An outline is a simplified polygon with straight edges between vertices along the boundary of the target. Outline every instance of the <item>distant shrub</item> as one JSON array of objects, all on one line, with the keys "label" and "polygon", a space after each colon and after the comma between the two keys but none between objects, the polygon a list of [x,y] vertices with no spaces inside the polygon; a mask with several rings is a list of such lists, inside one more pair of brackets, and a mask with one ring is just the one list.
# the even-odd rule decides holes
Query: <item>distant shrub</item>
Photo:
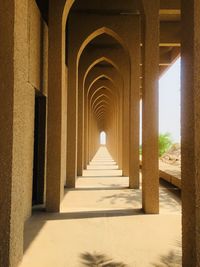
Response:
[{"label": "distant shrub", "polygon": [[163,133],[165,134],[160,134],[159,137],[159,157],[160,157],[166,152],[167,152],[172,145],[173,143],[172,138],[170,133]]},{"label": "distant shrub", "polygon": [[[161,157],[164,153],[168,151],[171,146],[172,146],[173,142],[172,138],[170,133],[165,133],[163,134],[159,134],[159,157]],[[142,154],[142,145],[140,145],[139,152],[141,156]]]}]

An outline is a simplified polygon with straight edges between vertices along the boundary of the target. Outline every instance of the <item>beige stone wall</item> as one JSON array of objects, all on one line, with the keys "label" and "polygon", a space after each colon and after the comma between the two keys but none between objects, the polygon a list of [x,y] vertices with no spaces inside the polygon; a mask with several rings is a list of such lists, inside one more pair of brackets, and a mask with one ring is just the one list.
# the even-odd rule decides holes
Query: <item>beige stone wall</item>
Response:
[{"label": "beige stone wall", "polygon": [[24,130],[23,128],[24,136],[23,143],[25,160],[24,164],[24,173],[22,185],[23,189],[23,199],[24,221],[31,215],[32,205],[32,189],[33,167],[34,140],[34,127],[35,89],[39,90],[42,93],[47,96],[47,83],[48,61],[47,63],[48,55],[48,28],[46,24],[41,17],[40,12],[34,0],[29,0],[28,11],[28,52],[27,56],[28,62],[28,81],[24,106],[24,113],[25,117],[24,124]]},{"label": "beige stone wall", "polygon": [[[3,41],[0,46],[0,56],[1,60],[0,71],[0,93],[2,101],[0,107],[0,126],[1,124],[0,138],[1,156],[3,160],[0,161],[0,187],[1,191],[0,198],[0,240],[4,240],[0,244],[0,266],[17,266],[23,254],[23,233],[24,221],[31,215],[32,197],[33,158],[34,130],[34,113],[35,87],[43,81],[35,75],[30,74],[30,48],[34,47],[37,52],[41,40],[36,33],[34,41],[30,42],[30,23],[34,17],[37,26],[40,18],[34,14],[39,10],[33,5],[34,0],[29,1],[25,0],[17,0],[15,1],[9,0],[1,2],[0,9],[0,33]],[[34,61],[31,61],[36,70],[37,64],[41,56],[38,52],[36,53]]]},{"label": "beige stone wall", "polygon": [[48,28],[47,24],[43,21],[43,55],[42,53],[43,61],[43,74],[41,78],[43,82],[42,85],[43,85],[42,88],[43,94],[47,96],[48,94],[48,44],[49,46],[48,39]]},{"label": "beige stone wall", "polygon": [[35,93],[31,85],[27,83],[27,87],[25,92],[23,92],[27,95],[24,98],[24,104],[23,108],[24,110],[23,137],[23,141],[22,145],[24,149],[23,175],[22,188],[23,186],[23,196],[22,201],[23,199],[24,220],[25,220],[31,215],[32,199],[32,188],[33,166],[33,162],[34,140],[34,111],[35,97],[34,93]]},{"label": "beige stone wall", "polygon": [[29,48],[28,55],[29,65],[28,80],[31,85],[38,90],[44,93],[43,94],[47,95],[47,82],[48,62],[47,64],[48,56],[48,28],[46,24],[43,20],[41,16],[40,11],[37,6],[36,2],[33,0],[29,0],[29,13],[28,36],[28,44]]}]

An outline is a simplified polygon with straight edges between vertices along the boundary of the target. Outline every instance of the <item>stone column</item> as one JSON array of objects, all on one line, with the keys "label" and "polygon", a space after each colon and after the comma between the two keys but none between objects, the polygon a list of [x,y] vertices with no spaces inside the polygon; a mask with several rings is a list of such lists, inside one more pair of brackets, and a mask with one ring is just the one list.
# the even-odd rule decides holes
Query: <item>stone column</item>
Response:
[{"label": "stone column", "polygon": [[58,3],[57,1],[51,1],[49,8],[49,48],[48,71],[48,105],[47,128],[47,185],[46,207],[48,211],[58,212],[60,208],[60,202],[64,194],[64,185],[66,174],[66,143],[65,139],[66,130],[65,128],[67,119],[64,106],[64,99],[66,87],[65,80],[65,58],[63,53],[64,49],[63,49],[65,37],[65,28],[62,24],[62,19],[63,5]]},{"label": "stone column", "polygon": [[142,196],[143,208],[145,212],[154,214],[159,213],[159,180],[158,157],[158,90],[159,68],[159,0],[143,0],[144,10],[145,15],[144,22],[144,31],[143,50],[144,54],[143,63],[144,77],[143,82],[143,96],[142,94],[143,107],[142,142]]},{"label": "stone column", "polygon": [[122,101],[122,97],[120,94],[119,99],[119,137],[118,141],[119,145],[119,160],[118,164],[120,169],[122,169],[122,150],[123,152],[122,143],[122,121],[123,117],[122,114],[123,106]]},{"label": "stone column", "polygon": [[184,0],[182,2],[182,46],[181,59],[182,61],[181,74],[181,136],[182,142],[181,146],[182,176],[182,230],[183,252],[183,267],[195,267],[200,266],[200,52],[200,26],[199,22],[200,18],[200,0],[194,0],[190,1]]},{"label": "stone column", "polygon": [[130,77],[131,77],[130,103],[130,135],[129,168],[129,184],[130,188],[139,189],[139,128],[140,106],[140,49],[141,51],[140,45],[141,41],[140,34],[141,29],[140,28],[140,16],[136,16],[133,25],[132,34],[132,39],[131,73]]},{"label": "stone column", "polygon": [[78,176],[82,176],[82,172],[84,167],[84,160],[83,162],[84,154],[84,113],[84,108],[85,110],[84,101],[84,93],[82,85],[83,81],[84,72],[83,71],[83,66],[82,69],[80,65],[79,66],[78,88],[78,137],[77,160],[77,174]]},{"label": "stone column", "polygon": [[[123,146],[122,155],[122,162],[123,172],[123,176],[129,176],[129,162],[130,162],[129,158],[130,154],[129,155],[130,150],[129,148],[130,142],[129,144],[130,138],[130,107],[129,103],[130,99],[130,82],[128,86],[129,87],[124,88],[123,97],[123,109],[122,128],[122,148]],[[127,76],[123,79],[130,79],[130,65],[128,69],[127,67],[126,70]]]},{"label": "stone column", "polygon": [[26,136],[26,131],[28,126],[33,132],[33,122],[31,117],[27,122],[27,110],[29,110],[29,105],[34,105],[34,94],[28,83],[28,42],[27,38],[28,34],[27,30],[28,28],[28,0],[10,0],[6,1],[2,1],[0,5],[0,37],[2,41],[0,45],[0,94],[1,98],[0,111],[0,123],[1,127],[0,134],[0,267],[16,267],[21,259],[23,254],[23,237],[24,217],[23,194],[23,189],[24,183],[28,177],[25,174],[26,162],[32,154],[28,149],[25,142]]},{"label": "stone column", "polygon": [[77,157],[78,125],[78,83],[77,85],[78,79],[78,70],[76,65],[77,57],[76,53],[73,48],[73,43],[70,38],[69,42],[70,46],[69,45],[69,50],[70,52],[68,56],[69,58],[68,64],[69,69],[68,84],[68,93],[67,116],[68,116],[67,135],[67,186],[72,188],[76,186],[75,185],[77,174]]}]

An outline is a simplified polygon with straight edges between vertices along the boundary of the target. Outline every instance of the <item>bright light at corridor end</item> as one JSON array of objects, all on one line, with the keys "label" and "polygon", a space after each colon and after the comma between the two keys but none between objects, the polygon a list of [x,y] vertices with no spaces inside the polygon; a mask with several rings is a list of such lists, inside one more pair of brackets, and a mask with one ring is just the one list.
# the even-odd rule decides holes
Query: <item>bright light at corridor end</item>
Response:
[{"label": "bright light at corridor end", "polygon": [[100,134],[100,145],[106,145],[106,134],[103,130]]}]

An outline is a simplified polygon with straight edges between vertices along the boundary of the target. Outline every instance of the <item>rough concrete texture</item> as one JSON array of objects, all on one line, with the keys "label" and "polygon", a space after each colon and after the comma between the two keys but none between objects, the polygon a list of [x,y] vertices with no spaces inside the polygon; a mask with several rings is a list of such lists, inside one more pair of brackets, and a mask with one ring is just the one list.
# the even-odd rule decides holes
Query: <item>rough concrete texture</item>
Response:
[{"label": "rough concrete texture", "polygon": [[[62,106],[66,100],[66,79],[65,75],[66,71],[65,62],[65,44],[64,39],[65,25],[66,21],[61,19],[64,7],[66,1],[60,1],[58,6],[58,1],[51,1],[49,8],[49,39],[48,62],[48,106],[47,129],[47,167],[46,190],[46,204],[47,210],[57,212],[60,208],[60,202],[64,193],[64,182],[66,175],[66,160],[62,159],[66,150],[66,135],[65,137],[66,129],[66,106]],[[56,71],[54,70],[56,65]]]},{"label": "rough concrete texture", "polygon": [[146,213],[159,213],[159,197],[158,186],[159,182],[158,159],[158,89],[159,65],[159,4],[160,0],[153,0],[151,3],[147,0],[142,0],[143,3],[146,17],[145,18],[145,29],[143,33],[144,47],[143,68],[143,76],[142,109],[142,152],[143,166],[142,170],[143,184],[143,207]]},{"label": "rough concrete texture", "polygon": [[26,52],[23,57],[27,60],[28,69],[27,70],[27,87],[24,91],[24,95],[20,94],[21,100],[22,98],[25,104],[20,106],[23,107],[24,120],[23,127],[25,128],[21,128],[23,138],[23,145],[21,142],[21,146],[23,149],[25,154],[25,158],[23,167],[24,171],[23,196],[24,202],[24,212],[25,220],[31,215],[32,209],[32,181],[33,173],[34,131],[35,96],[35,90],[39,91],[45,94],[47,93],[47,82],[41,82],[46,79],[47,65],[44,59],[47,55],[48,34],[47,27],[42,19],[38,8],[34,0],[29,0],[28,4],[27,25],[28,23],[27,32],[27,48]]},{"label": "rough concrete texture", "polygon": [[[0,77],[1,83],[1,120],[1,127],[6,130],[1,132],[1,160],[1,189],[5,194],[1,193],[0,206],[0,221],[1,235],[0,239],[5,241],[0,243],[0,266],[9,266],[15,267],[22,257],[23,251],[23,233],[24,221],[31,215],[32,197],[33,153],[34,133],[34,108],[35,88],[27,81],[33,77],[29,70],[29,49],[31,45],[37,45],[40,40],[36,37],[30,43],[28,27],[30,23],[30,19],[28,11],[35,13],[32,7],[33,1],[22,1],[6,1],[5,5],[1,5],[2,10],[0,10],[1,14],[5,14],[5,17],[1,15],[1,37],[4,41],[4,45],[1,45],[1,73],[4,74]],[[4,146],[7,146],[7,152],[4,151]],[[36,56],[33,60],[37,61]],[[13,139],[8,140],[9,136]],[[7,40],[5,36],[9,36]],[[37,16],[34,21],[37,21]],[[8,159],[9,167],[7,164]]]},{"label": "rough concrete texture", "polygon": [[[129,182],[127,177],[99,177],[80,177],[77,181],[77,189],[70,189],[65,191],[65,196],[62,202],[60,214],[52,214],[40,212],[36,212],[26,224],[25,235],[25,252],[23,260],[20,267],[69,267],[97,266],[93,264],[99,258],[106,262],[106,257],[111,258],[114,266],[146,267],[155,266],[181,266],[181,212],[180,197],[176,195],[174,189],[170,190],[162,185],[160,189],[160,215],[144,215],[141,209],[141,190],[128,189]],[[103,158],[96,158],[96,168],[99,169],[99,162]],[[165,260],[169,265],[164,265]],[[110,163],[109,157],[107,162]]]},{"label": "rough concrete texture", "polygon": [[43,38],[43,31],[41,15],[39,10],[35,1],[29,0],[29,45],[29,81],[33,86],[39,90],[41,90],[41,84],[42,76],[41,78],[42,72],[42,57],[41,57],[43,46],[42,40]]},{"label": "rough concrete texture", "polygon": [[[8,105],[3,107],[3,110],[1,127],[4,128],[3,120],[7,119],[10,124],[10,130],[6,132],[2,132],[1,139],[7,146],[8,143],[7,136],[12,135],[12,142],[10,139],[11,150],[5,154],[5,163],[7,156],[10,160],[10,168],[3,163],[1,170],[4,175],[0,176],[4,184],[1,188],[7,193],[1,201],[0,206],[8,211],[7,221],[1,226],[2,238],[4,242],[4,254],[1,242],[0,266],[16,266],[22,255],[23,239],[23,228],[24,220],[30,215],[31,205],[31,199],[32,169],[33,139],[34,93],[27,82],[28,80],[28,52],[27,31],[28,17],[27,12],[28,8],[26,1],[16,2],[13,12],[13,16],[16,16],[14,27],[12,23],[8,23],[10,32],[9,37],[14,42],[10,44],[6,39],[5,43],[8,47],[10,53],[7,54],[3,53],[1,58],[6,62],[2,65],[3,69],[6,63],[11,70],[2,78],[4,79],[7,77],[5,84],[1,78],[3,87],[1,88],[10,94],[12,91],[12,96]],[[10,0],[4,7],[6,11],[9,5],[12,11],[13,6]],[[11,112],[9,121],[6,114],[9,110]],[[3,27],[8,31],[4,19]],[[0,216],[3,217],[3,209]],[[6,166],[6,173],[3,172]],[[6,76],[11,74],[11,78]],[[5,129],[8,129],[5,124]],[[11,61],[8,59],[12,57]],[[7,83],[6,89],[4,87]],[[23,16],[24,20],[21,19]],[[13,58],[15,59],[12,63]]]},{"label": "rough concrete texture", "polygon": [[183,232],[183,267],[192,266],[200,266],[200,174],[200,160],[199,162],[200,154],[200,126],[199,122],[200,114],[200,86],[199,88],[200,80],[200,56],[199,52],[200,46],[200,29],[199,25],[200,11],[200,0],[195,0],[190,3],[184,0],[182,2],[182,50],[181,83],[182,87],[181,102],[182,107],[181,114],[182,157],[182,188],[183,210],[182,226]]}]

